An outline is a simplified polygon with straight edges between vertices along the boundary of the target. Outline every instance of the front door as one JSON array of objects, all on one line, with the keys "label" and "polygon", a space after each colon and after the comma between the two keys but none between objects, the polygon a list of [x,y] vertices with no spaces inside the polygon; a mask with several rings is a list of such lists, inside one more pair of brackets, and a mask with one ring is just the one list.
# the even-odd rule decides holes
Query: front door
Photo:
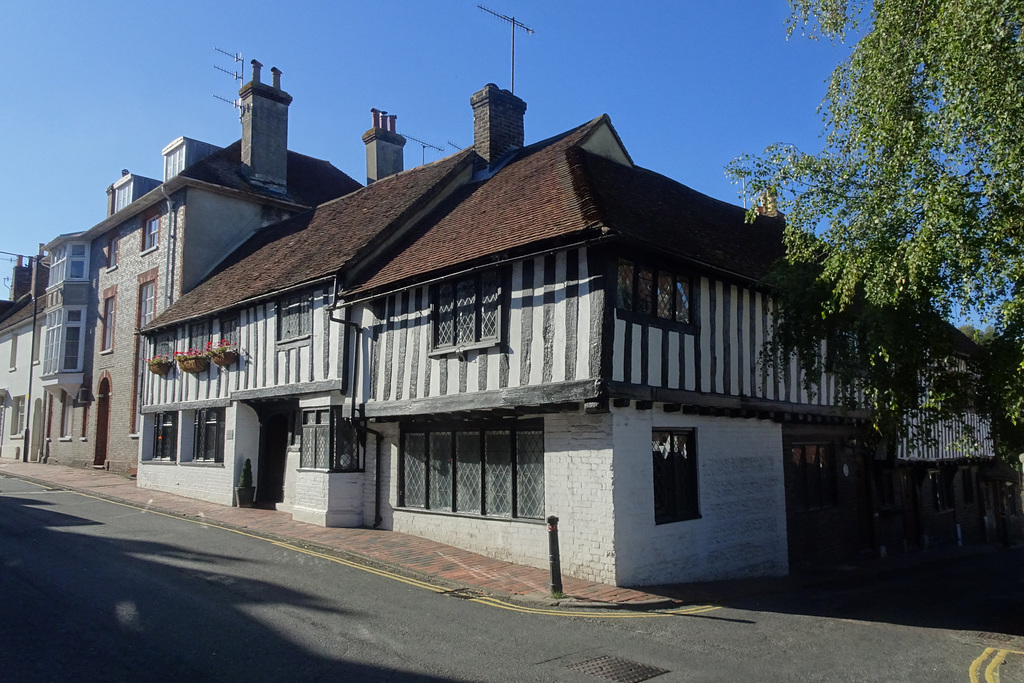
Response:
[{"label": "front door", "polygon": [[284,502],[284,488],[289,437],[289,415],[284,413],[273,413],[261,421],[261,444],[257,479],[256,502],[269,505]]},{"label": "front door", "polygon": [[103,466],[107,458],[110,393],[111,389],[109,379],[105,377],[100,382],[98,387],[96,412],[97,416],[94,458],[94,466]]}]

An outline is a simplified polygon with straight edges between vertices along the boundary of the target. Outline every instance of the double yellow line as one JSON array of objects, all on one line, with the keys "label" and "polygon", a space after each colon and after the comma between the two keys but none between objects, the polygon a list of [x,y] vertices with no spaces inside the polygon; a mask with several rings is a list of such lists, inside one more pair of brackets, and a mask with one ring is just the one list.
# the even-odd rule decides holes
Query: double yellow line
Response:
[{"label": "double yellow line", "polygon": [[970,678],[971,683],[980,683],[979,672],[987,659],[991,658],[984,670],[984,680],[988,683],[999,683],[1000,679],[999,674],[999,667],[1003,662],[1008,654],[1015,654],[1024,655],[1024,652],[1006,649],[1000,649],[989,647],[977,658],[972,663],[969,670]]},{"label": "double yellow line", "polygon": [[[273,540],[259,535],[224,526],[213,522],[160,512],[140,505],[89,494],[68,488],[69,491],[78,495],[178,520],[220,529],[265,542],[281,548],[323,559],[338,564],[440,594],[452,591],[449,587],[440,586],[361,563],[305,548],[286,542]],[[660,618],[701,614],[722,608],[709,605],[693,606],[672,610],[641,612],[624,610],[593,612],[577,610],[560,610],[530,607],[512,603],[490,597],[480,597],[467,598],[467,601],[522,613],[565,617],[615,619]]]}]

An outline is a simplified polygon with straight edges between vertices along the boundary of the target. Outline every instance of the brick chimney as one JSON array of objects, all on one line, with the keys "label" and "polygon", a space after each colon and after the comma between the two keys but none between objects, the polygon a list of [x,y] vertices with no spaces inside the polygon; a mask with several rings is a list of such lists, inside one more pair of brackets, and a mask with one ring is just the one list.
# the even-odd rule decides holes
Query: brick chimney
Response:
[{"label": "brick chimney", "polygon": [[401,172],[404,168],[404,160],[403,149],[407,140],[396,132],[397,115],[389,115],[385,112],[372,107],[372,128],[363,135],[362,139],[366,146],[367,185],[388,176]]},{"label": "brick chimney", "polygon": [[241,157],[243,172],[254,181],[284,191],[287,185],[287,145],[288,109],[293,97],[280,89],[280,77],[282,72],[275,67],[271,69],[273,77],[272,86],[260,82],[262,64],[255,59],[251,61],[253,79],[238,91],[242,101],[242,130]]},{"label": "brick chimney", "polygon": [[11,289],[11,300],[16,301],[25,295],[29,293],[32,283],[32,263],[31,259],[25,260],[23,256],[18,256],[16,263],[13,269]]},{"label": "brick chimney", "polygon": [[508,91],[500,89],[493,83],[489,83],[481,90],[473,95],[470,100],[474,115],[474,149],[487,165],[491,166],[510,150],[524,146],[524,116],[527,106],[525,102]]}]

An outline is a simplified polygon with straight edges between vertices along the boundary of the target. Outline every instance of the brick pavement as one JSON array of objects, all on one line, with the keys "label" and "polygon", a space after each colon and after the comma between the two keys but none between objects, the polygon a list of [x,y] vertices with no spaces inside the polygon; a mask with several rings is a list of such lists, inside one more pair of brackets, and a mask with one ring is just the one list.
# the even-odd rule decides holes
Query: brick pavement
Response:
[{"label": "brick pavement", "polygon": [[[137,487],[135,481],[101,470],[1,460],[0,475],[81,492],[146,508],[290,540],[309,543],[353,555],[360,559],[403,573],[430,579],[449,587],[467,587],[502,596],[531,600],[548,600],[550,574],[545,570],[501,561],[426,539],[398,532],[357,528],[326,528],[294,521],[289,513],[273,510],[235,508]],[[563,576],[563,590],[570,600],[559,602],[564,606],[602,605],[638,608],[650,608],[687,600],[677,592],[675,598]]]}]

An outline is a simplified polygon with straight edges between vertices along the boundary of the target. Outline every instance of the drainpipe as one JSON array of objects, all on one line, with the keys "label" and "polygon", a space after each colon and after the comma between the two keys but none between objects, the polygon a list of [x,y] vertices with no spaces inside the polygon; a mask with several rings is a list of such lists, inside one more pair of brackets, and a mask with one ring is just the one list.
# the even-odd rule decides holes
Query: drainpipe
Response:
[{"label": "drainpipe", "polygon": [[[329,320],[350,327],[353,331],[355,341],[351,377],[348,387],[351,400],[350,420],[355,428],[356,412],[356,384],[359,368],[359,351],[361,344],[360,336],[363,328],[355,321],[335,318],[334,314],[339,308],[331,307],[328,311]],[[382,520],[380,512],[380,501],[382,477],[380,467],[382,434],[363,425],[362,430],[374,434],[376,443],[375,469],[374,508],[374,519],[373,528],[378,528]]]},{"label": "drainpipe", "polygon": [[[36,331],[38,315],[37,299],[37,285],[38,269],[42,253],[40,248],[40,254],[29,258],[35,262],[30,271],[31,282],[30,291],[33,306],[32,315],[32,327],[28,357],[29,370],[28,375],[28,383],[26,392],[25,421],[25,427],[23,435],[22,462],[29,462],[29,452],[31,448],[32,416],[32,384],[34,376],[34,356],[36,345]],[[37,461],[42,460],[37,453]]]},{"label": "drainpipe", "polygon": [[173,247],[176,235],[176,211],[173,201],[167,193],[163,183],[159,186],[167,204],[168,226],[168,238],[165,258],[164,289],[165,309],[173,303],[171,264]]}]

